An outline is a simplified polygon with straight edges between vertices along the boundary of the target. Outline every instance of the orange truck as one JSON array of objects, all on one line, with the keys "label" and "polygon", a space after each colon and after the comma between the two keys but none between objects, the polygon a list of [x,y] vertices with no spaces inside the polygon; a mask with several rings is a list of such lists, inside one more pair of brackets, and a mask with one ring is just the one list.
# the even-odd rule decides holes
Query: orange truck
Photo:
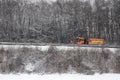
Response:
[{"label": "orange truck", "polygon": [[90,38],[86,39],[82,37],[76,37],[78,38],[74,41],[71,41],[72,44],[104,44],[104,39],[94,38]]}]

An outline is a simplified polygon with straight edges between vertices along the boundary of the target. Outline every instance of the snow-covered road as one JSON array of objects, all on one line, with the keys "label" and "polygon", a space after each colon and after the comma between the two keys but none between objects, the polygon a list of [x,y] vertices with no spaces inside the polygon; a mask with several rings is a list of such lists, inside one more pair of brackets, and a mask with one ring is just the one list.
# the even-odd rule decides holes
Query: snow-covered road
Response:
[{"label": "snow-covered road", "polygon": [[58,74],[44,75],[30,74],[31,75],[27,74],[21,74],[17,75],[13,74],[6,75],[0,74],[0,80],[120,80],[120,74],[105,74],[99,75],[101,74],[89,75],[75,74],[60,74],[62,75]]},{"label": "snow-covered road", "polygon": [[[16,49],[25,47],[30,48],[35,48],[39,49],[43,51],[47,51],[48,50],[50,46],[49,45],[43,46],[27,45],[0,45],[0,48],[8,49],[11,48]],[[85,49],[89,50],[93,49],[97,50],[96,49],[98,50],[103,48],[99,48],[95,47],[97,48],[93,47],[86,47],[72,46],[56,46],[57,49],[61,50],[65,50],[78,49]],[[119,49],[117,48],[104,48],[109,50],[111,51],[114,52]],[[55,46],[54,45],[54,47],[55,47]]]}]

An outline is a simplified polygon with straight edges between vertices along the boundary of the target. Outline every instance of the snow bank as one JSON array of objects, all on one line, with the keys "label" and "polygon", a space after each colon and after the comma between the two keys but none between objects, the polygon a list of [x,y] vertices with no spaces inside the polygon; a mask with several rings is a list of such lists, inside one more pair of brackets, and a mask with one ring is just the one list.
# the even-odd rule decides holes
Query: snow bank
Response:
[{"label": "snow bank", "polygon": [[58,74],[44,75],[33,74],[27,75],[29,74],[24,74],[16,75],[12,74],[8,75],[4,75],[0,74],[0,80],[120,80],[120,74],[101,74],[103,75],[98,74],[92,75],[88,75],[74,74],[60,74],[62,75]]}]

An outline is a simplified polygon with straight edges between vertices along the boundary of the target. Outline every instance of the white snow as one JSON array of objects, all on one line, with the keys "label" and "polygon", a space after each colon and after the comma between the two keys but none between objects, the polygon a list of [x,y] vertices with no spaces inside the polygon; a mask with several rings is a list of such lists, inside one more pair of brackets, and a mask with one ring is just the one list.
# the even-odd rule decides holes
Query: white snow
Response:
[{"label": "white snow", "polygon": [[[1,48],[7,49],[12,48],[16,49],[24,47],[31,48],[37,48],[43,51],[47,51],[50,46],[48,45],[44,46],[40,46],[30,45],[0,45],[0,49]],[[61,50],[65,50],[78,49],[85,49],[89,50],[93,49],[100,50],[101,48],[88,47],[84,47],[72,46],[56,46],[57,49]],[[109,50],[113,52],[114,52],[118,49],[114,48],[104,48]]]},{"label": "white snow", "polygon": [[[7,75],[3,74],[0,74],[0,80],[120,80],[120,74],[99,74],[91,75],[77,74],[78,73],[74,74],[66,73],[68,74],[43,74],[45,75],[37,74],[5,74]],[[37,48],[43,51],[49,50],[47,49],[51,46],[42,46],[26,45],[0,45],[0,48],[8,49],[11,48],[15,48],[15,49],[24,47],[33,48]],[[87,50],[92,49],[98,49],[98,50],[101,48],[96,48],[84,47],[80,47],[64,46],[56,46],[57,49],[62,50],[79,49],[77,48],[85,49],[89,49]],[[27,63],[25,69],[28,71],[33,71],[34,69],[34,64],[30,63]],[[114,52],[118,49],[113,48],[109,48],[107,49],[113,52]]]},{"label": "white snow", "polygon": [[0,74],[0,80],[120,80],[120,74],[105,74],[99,75],[101,74],[90,75],[76,74],[50,74],[46,75],[45,73],[45,75],[33,74],[8,74],[6,75]]},{"label": "white snow", "polygon": [[28,63],[25,67],[25,70],[28,71],[32,72],[33,71],[35,67],[32,63]]}]

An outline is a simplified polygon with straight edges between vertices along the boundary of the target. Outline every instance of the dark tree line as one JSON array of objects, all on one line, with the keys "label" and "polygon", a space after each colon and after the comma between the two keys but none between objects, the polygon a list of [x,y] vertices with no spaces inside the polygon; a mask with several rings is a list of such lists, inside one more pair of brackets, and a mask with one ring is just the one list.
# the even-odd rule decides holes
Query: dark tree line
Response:
[{"label": "dark tree line", "polygon": [[57,43],[68,43],[71,41],[70,40],[74,39],[78,36],[89,38],[89,37],[94,38],[101,38],[105,39],[106,43],[111,44],[119,44],[120,42],[120,0],[94,0],[94,2],[91,2],[91,0],[81,1],[83,0],[58,0],[54,2],[50,3],[46,1],[42,0],[36,3],[33,3],[26,0],[0,0],[0,41],[3,42],[38,42]]}]

